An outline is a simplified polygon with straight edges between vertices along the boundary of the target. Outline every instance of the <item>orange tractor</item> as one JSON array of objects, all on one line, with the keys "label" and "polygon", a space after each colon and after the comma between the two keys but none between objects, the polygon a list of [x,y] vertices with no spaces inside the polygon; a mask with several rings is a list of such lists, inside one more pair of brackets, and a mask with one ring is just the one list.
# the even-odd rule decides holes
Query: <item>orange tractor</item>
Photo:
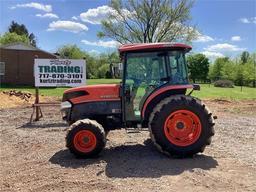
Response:
[{"label": "orange tractor", "polygon": [[102,151],[105,146],[107,133],[111,130],[123,128],[129,129],[139,130],[143,128],[148,128],[151,138],[155,145],[161,152],[175,156],[183,157],[190,156],[199,152],[203,152],[206,146],[211,143],[211,138],[214,134],[214,119],[212,114],[204,104],[198,99],[190,96],[193,90],[200,90],[199,85],[189,84],[188,77],[188,71],[185,58],[185,54],[191,50],[190,46],[178,43],[149,43],[145,44],[132,44],[124,45],[119,48],[120,55],[122,62],[122,82],[119,84],[95,85],[72,88],[65,91],[62,100],[61,109],[64,114],[63,118],[71,125],[66,137],[66,146],[76,157],[90,157],[95,156]]}]

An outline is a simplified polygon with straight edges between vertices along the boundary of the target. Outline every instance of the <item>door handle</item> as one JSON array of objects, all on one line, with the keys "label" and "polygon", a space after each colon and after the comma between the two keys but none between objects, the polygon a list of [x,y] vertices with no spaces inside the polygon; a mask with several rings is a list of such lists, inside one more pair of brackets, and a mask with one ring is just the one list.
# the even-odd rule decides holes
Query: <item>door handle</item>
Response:
[{"label": "door handle", "polygon": [[129,87],[125,89],[125,97],[127,102],[130,102],[131,100],[131,96],[130,87]]}]

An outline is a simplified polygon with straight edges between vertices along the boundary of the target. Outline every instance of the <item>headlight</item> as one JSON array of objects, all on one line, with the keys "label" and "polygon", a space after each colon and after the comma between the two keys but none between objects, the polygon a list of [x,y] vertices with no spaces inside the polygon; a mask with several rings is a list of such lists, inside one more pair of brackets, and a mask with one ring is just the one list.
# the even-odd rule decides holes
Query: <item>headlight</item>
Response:
[{"label": "headlight", "polygon": [[71,108],[72,106],[70,102],[68,101],[64,101],[66,102],[62,102],[61,105],[61,110],[68,109],[66,108]]}]

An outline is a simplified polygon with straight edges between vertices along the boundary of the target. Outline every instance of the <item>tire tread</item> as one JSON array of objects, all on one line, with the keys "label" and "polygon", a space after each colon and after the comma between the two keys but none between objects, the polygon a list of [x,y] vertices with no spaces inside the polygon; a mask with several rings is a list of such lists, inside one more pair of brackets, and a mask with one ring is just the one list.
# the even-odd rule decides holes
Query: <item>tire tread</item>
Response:
[{"label": "tire tread", "polygon": [[[103,126],[96,121],[95,120],[85,119],[81,119],[83,120],[79,120],[72,124],[68,130],[67,129],[66,140],[66,146],[70,151],[73,154],[77,157],[79,158],[82,157],[93,157],[98,155],[106,145],[106,137],[105,132]],[[80,152],[76,150],[73,144],[73,137],[75,133],[82,129],[85,129],[85,127],[90,128],[88,129],[93,129],[98,132],[99,138],[100,136],[100,140],[95,150],[87,154],[83,153]]]},{"label": "tire tread", "polygon": [[[177,95],[166,98],[156,105],[156,107],[152,110],[154,111],[150,114],[149,121],[149,126],[150,135],[151,139],[156,147],[160,152],[165,154],[169,156],[177,156],[181,157],[190,156],[199,152],[203,152],[206,146],[211,144],[211,137],[215,134],[214,129],[214,124],[215,126],[214,120],[212,114],[206,105],[200,100],[194,97],[183,95]],[[190,153],[182,153],[178,154],[174,152],[167,150],[162,146],[160,141],[157,140],[153,132],[152,127],[155,123],[155,120],[158,119],[159,115],[161,115],[161,111],[162,111],[166,108],[164,107],[176,106],[174,105],[178,103],[181,103],[185,105],[200,106],[204,114],[206,114],[208,126],[209,127],[206,141],[203,145],[198,147],[199,148],[195,150]]]}]

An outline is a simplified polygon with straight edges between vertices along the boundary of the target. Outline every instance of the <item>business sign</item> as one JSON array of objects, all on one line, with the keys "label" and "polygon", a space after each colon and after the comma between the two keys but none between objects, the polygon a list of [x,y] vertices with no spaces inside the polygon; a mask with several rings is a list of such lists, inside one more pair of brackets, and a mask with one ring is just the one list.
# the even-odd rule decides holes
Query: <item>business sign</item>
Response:
[{"label": "business sign", "polygon": [[83,85],[85,84],[86,76],[86,67],[85,60],[67,59],[35,59],[34,64],[34,68],[35,86],[38,87],[54,87],[63,86],[74,87],[78,86]]}]

